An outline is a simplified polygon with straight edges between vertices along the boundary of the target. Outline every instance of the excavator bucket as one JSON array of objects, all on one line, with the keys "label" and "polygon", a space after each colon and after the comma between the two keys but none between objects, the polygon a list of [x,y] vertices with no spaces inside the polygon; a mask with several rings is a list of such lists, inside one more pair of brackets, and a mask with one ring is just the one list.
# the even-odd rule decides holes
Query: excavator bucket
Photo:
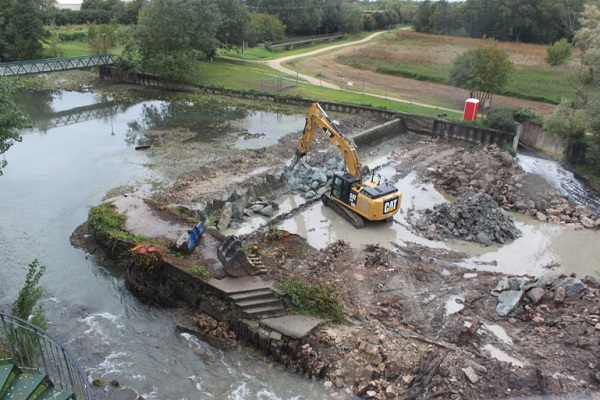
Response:
[{"label": "excavator bucket", "polygon": [[237,236],[231,235],[226,238],[222,245],[218,248],[217,255],[220,261],[223,265],[228,275],[235,277],[239,277],[253,275],[260,273],[264,273],[266,269],[262,267],[259,257],[255,255],[248,255],[242,247],[241,242]]}]

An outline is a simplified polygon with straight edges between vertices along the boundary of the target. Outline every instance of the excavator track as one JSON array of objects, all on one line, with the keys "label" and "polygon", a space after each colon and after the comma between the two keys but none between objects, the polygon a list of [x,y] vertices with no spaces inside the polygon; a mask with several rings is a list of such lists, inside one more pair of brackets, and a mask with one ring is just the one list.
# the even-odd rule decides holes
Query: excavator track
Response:
[{"label": "excavator track", "polygon": [[335,201],[331,199],[330,194],[324,193],[321,198],[324,205],[334,210],[338,214],[353,225],[356,229],[360,229],[364,227],[365,223],[364,219],[356,213],[344,207]]}]

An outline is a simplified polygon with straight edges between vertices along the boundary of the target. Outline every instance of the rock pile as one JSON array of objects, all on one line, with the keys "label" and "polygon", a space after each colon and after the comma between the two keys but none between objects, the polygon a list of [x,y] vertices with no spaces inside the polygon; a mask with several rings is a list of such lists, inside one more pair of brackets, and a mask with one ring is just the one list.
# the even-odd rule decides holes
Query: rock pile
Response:
[{"label": "rock pile", "polygon": [[[497,297],[498,301],[496,309],[497,314],[504,317],[516,315],[526,312],[531,313],[534,306],[543,301],[553,302],[556,305],[564,304],[565,298],[574,296],[587,289],[586,285],[579,279],[572,276],[566,277],[554,277],[544,276],[534,280],[527,277],[518,276],[514,277],[503,277],[492,291],[491,294]],[[531,319],[538,324],[545,321],[538,315],[531,315]]]},{"label": "rock pile", "polygon": [[495,242],[502,244],[507,240],[512,240],[521,236],[521,232],[514,226],[514,220],[505,214],[498,206],[489,195],[482,193],[467,193],[458,198],[456,203],[443,203],[423,212],[422,217],[414,224],[415,228],[422,232],[426,237],[432,240],[440,240],[447,238],[478,242],[484,245],[490,245]]},{"label": "rock pile", "polygon": [[221,209],[216,229],[223,230],[229,227],[239,227],[239,223],[243,222],[244,219],[258,215],[269,217],[273,216],[275,211],[278,210],[279,206],[276,202],[270,200],[264,197],[257,199],[250,197],[247,201],[243,209],[242,209],[234,202],[226,202]]},{"label": "rock pile", "polygon": [[344,164],[339,157],[330,157],[323,165],[319,167],[310,165],[302,159],[293,169],[288,169],[285,173],[290,189],[293,194],[299,194],[306,199],[310,199],[316,197],[319,189],[325,186],[332,177],[334,172],[340,170],[344,169]]},{"label": "rock pile", "polygon": [[234,348],[237,344],[237,338],[235,333],[227,328],[226,322],[221,322],[206,314],[199,314],[194,317],[194,321],[197,329],[203,334],[217,339],[222,344],[221,348]]},{"label": "rock pile", "polygon": [[493,145],[478,149],[470,153],[463,150],[459,151],[442,165],[430,170],[430,176],[435,184],[447,192],[456,196],[469,192],[477,192],[486,193],[505,210],[518,212],[536,217],[541,221],[567,224],[576,230],[582,227],[600,229],[600,217],[595,215],[584,206],[574,206],[565,198],[557,194],[556,190],[542,178],[536,175],[527,174],[511,155]]}]

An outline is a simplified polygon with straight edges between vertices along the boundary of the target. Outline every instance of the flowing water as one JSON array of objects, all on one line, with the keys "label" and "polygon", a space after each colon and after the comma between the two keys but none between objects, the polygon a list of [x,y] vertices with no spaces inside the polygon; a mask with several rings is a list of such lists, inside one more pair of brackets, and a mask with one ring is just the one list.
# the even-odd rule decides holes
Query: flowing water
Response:
[{"label": "flowing water", "polygon": [[49,332],[57,337],[72,352],[92,378],[114,379],[149,399],[309,399],[326,397],[321,386],[289,372],[246,349],[221,352],[188,335],[175,334],[178,312],[145,306],[125,290],[122,270],[99,265],[69,243],[69,237],[78,226],[86,220],[89,208],[99,203],[108,190],[122,184],[144,193],[151,193],[153,182],[160,182],[163,178],[146,167],[148,160],[144,153],[134,150],[135,135],[149,126],[158,129],[194,122],[198,140],[215,140],[224,133],[201,127],[214,127],[217,121],[227,121],[247,132],[272,133],[271,137],[294,130],[303,125],[304,116],[289,116],[212,106],[199,109],[190,104],[176,105],[163,101],[122,104],[101,99],[90,93],[60,92],[44,94],[29,94],[20,99],[34,119],[35,127],[22,132],[23,141],[14,145],[5,155],[8,165],[0,182],[0,307],[7,311],[24,281],[28,264],[36,258],[48,267],[41,283],[48,293],[44,304],[49,321]]}]

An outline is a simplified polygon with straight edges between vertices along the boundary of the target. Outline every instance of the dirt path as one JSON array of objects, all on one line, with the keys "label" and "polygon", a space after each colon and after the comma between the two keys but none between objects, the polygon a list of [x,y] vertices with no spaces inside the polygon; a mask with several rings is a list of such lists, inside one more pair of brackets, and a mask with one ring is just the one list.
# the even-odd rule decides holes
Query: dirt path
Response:
[{"label": "dirt path", "polygon": [[[347,91],[343,86],[351,82],[356,86],[364,87],[364,92],[371,96],[393,100],[400,102],[438,109],[449,112],[461,113],[468,94],[465,90],[442,84],[421,81],[377,73],[372,71],[360,70],[336,62],[337,57],[363,46],[368,46],[370,41],[387,32],[377,32],[359,41],[335,45],[297,55],[283,57],[267,61],[256,61],[286,74],[296,75],[313,85]],[[554,110],[555,106],[551,104],[537,102],[496,95],[494,99],[495,104],[499,104],[512,108],[529,108],[541,115],[547,116]],[[432,103],[447,105],[445,106],[431,106]]]}]

